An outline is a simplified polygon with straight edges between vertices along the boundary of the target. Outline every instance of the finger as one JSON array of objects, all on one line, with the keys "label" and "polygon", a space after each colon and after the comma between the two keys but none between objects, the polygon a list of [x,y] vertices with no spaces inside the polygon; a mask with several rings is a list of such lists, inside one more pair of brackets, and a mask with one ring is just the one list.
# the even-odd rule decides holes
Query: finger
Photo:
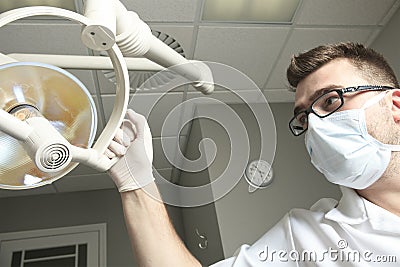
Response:
[{"label": "finger", "polygon": [[120,144],[113,140],[112,140],[109,146],[108,145],[108,149],[116,155],[116,156],[120,157],[126,154],[128,148]]},{"label": "finger", "polygon": [[121,125],[121,128],[118,128],[114,137],[113,140],[117,142],[122,145],[127,146],[130,144],[125,144],[124,139],[124,133],[122,128],[121,130],[122,126]]},{"label": "finger", "polygon": [[105,157],[106,156],[110,159],[112,159],[116,157],[116,156],[111,150],[107,148],[105,152],[104,153]]},{"label": "finger", "polygon": [[125,145],[126,146],[127,146],[132,142],[133,142],[136,137],[136,128],[134,124],[130,120],[124,119],[121,126],[123,134],[122,138]]},{"label": "finger", "polygon": [[153,162],[153,153],[152,138],[149,126],[147,125],[145,125],[144,139],[144,143],[146,154],[150,162]]},{"label": "finger", "polygon": [[146,126],[147,122],[146,118],[142,115],[133,111],[134,110],[129,109],[127,112],[127,118],[135,125],[136,129],[136,137],[143,138],[144,133],[145,129],[145,124]]}]

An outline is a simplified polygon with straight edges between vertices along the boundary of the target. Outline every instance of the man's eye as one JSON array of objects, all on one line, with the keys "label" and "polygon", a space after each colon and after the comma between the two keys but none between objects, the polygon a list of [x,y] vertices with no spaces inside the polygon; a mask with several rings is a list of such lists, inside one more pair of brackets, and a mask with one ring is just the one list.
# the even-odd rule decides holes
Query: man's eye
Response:
[{"label": "man's eye", "polygon": [[332,91],[323,95],[319,98],[316,101],[313,105],[313,109],[316,114],[319,115],[325,115],[338,109],[340,106],[342,102],[340,97],[336,91]]},{"label": "man's eye", "polygon": [[339,97],[335,96],[334,96],[327,98],[324,102],[324,107],[329,108],[330,106],[335,104],[336,103],[338,102],[336,101],[340,101]]},{"label": "man's eye", "polygon": [[297,119],[300,124],[300,125],[304,126],[307,122],[307,115],[303,114],[299,116],[298,115]]}]

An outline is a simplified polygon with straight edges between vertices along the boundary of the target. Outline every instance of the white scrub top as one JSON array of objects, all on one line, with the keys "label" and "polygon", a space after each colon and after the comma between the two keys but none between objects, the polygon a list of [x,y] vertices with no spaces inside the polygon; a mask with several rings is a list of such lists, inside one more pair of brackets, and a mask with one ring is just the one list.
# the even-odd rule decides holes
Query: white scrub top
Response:
[{"label": "white scrub top", "polygon": [[322,199],[315,203],[310,210],[294,209],[287,214],[269,231],[251,246],[243,245],[235,256],[212,265],[212,267],[223,267],[232,266],[236,267],[259,266],[340,266],[358,266],[362,267],[371,266],[383,267],[388,266],[400,266],[400,217],[372,203],[361,197],[352,189],[341,187],[343,195],[339,202],[332,199]]}]

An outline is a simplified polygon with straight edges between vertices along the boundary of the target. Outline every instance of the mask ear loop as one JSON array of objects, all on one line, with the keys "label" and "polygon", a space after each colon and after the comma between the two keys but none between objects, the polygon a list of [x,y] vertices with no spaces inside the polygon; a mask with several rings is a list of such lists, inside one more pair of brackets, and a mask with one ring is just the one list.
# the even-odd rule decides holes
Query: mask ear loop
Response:
[{"label": "mask ear loop", "polygon": [[[384,98],[389,91],[384,91],[370,99],[362,106],[362,109],[366,110],[365,109],[377,103]],[[388,144],[386,144],[382,143],[371,136],[371,138],[377,142],[384,146],[388,149],[392,151],[400,151],[400,145]],[[369,134],[368,134],[367,132],[368,136],[370,136]]]},{"label": "mask ear loop", "polygon": [[361,109],[362,109],[366,110],[365,109],[372,106],[373,105],[377,103],[385,97],[388,92],[389,91],[384,91],[370,99],[363,105]]}]

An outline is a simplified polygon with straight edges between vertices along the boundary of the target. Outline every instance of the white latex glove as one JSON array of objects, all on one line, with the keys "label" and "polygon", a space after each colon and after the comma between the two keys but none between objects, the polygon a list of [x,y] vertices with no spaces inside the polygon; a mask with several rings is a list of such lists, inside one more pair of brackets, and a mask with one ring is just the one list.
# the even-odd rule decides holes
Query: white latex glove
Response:
[{"label": "white latex glove", "polygon": [[117,132],[113,140],[104,154],[110,158],[120,157],[116,164],[112,166],[108,172],[120,192],[124,192],[139,189],[154,181],[152,170],[153,153],[151,132],[145,117],[129,109],[127,112],[126,117],[121,127]]}]

